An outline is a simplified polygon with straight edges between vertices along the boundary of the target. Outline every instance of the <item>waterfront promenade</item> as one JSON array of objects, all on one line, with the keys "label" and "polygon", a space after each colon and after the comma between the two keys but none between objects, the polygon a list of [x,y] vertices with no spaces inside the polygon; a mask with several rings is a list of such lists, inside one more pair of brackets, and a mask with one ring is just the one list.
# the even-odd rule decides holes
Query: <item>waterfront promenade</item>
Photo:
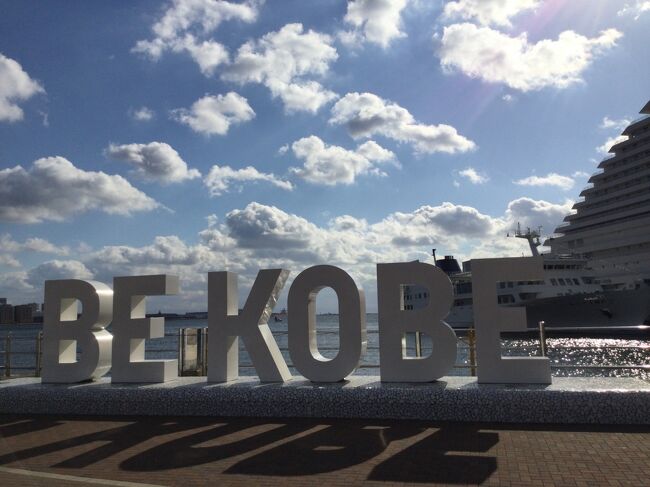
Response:
[{"label": "waterfront promenade", "polygon": [[134,417],[78,417],[1,415],[0,420],[0,486],[65,486],[108,485],[138,487],[145,485],[172,486],[215,485],[305,485],[342,486],[363,484],[380,486],[438,484],[462,485],[543,486],[647,485],[650,478],[650,426],[542,425],[366,420]]}]

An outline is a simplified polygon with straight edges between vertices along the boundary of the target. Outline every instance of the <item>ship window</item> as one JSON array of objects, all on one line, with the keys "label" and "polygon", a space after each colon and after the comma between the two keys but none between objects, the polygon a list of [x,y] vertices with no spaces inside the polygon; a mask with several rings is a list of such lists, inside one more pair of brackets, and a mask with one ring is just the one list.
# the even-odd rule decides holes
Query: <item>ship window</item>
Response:
[{"label": "ship window", "polygon": [[559,285],[558,284],[556,279],[555,278],[551,278],[550,280],[552,285],[555,286]]},{"label": "ship window", "polygon": [[504,282],[499,282],[499,287],[500,289],[504,289],[506,285],[506,283]]},{"label": "ship window", "polygon": [[521,300],[535,299],[537,297],[537,293],[520,293],[519,296]]},{"label": "ship window", "polygon": [[577,278],[573,278],[573,281],[575,285],[580,285],[580,283],[578,279]]},{"label": "ship window", "polygon": [[563,278],[559,278],[558,280],[560,285],[567,285],[564,279]]},{"label": "ship window", "polygon": [[500,295],[502,296],[498,296],[498,303],[501,304],[507,304],[514,303],[515,301],[515,299],[513,295]]},{"label": "ship window", "polygon": [[513,288],[513,282],[508,282],[507,285],[508,288]]}]

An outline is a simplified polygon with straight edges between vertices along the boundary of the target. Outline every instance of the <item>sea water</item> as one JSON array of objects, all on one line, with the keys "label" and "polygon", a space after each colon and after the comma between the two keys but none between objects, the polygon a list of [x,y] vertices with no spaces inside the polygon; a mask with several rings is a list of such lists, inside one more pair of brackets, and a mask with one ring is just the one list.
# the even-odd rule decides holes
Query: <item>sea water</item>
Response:
[{"label": "sea water", "polygon": [[[650,339],[622,338],[547,338],[547,355],[551,361],[553,376],[566,376],[636,377],[650,381],[650,370],[641,368],[624,369],[616,367],[650,365]],[[23,325],[0,325],[0,369],[4,366],[7,335],[11,335],[11,354],[12,375],[27,375],[33,372],[35,362],[36,338],[42,327],[37,324]],[[178,357],[178,332],[184,328],[207,328],[207,320],[166,320],[165,326],[166,334],[165,338],[146,340],[146,359],[174,359]],[[367,318],[367,350],[355,375],[379,375],[379,347],[377,313],[368,313]],[[317,316],[317,340],[320,353],[327,358],[334,358],[338,349],[338,315],[328,314]],[[502,354],[510,356],[540,356],[540,342],[536,338],[502,339]],[[459,366],[453,369],[449,375],[470,375],[470,356],[466,338],[459,335],[457,362]],[[278,345],[287,363],[291,364],[287,342],[287,318],[278,322],[271,320],[269,324]],[[255,371],[240,339],[240,375],[256,375]],[[407,339],[407,356],[415,356],[415,337],[411,334]],[[421,349],[423,356],[431,352],[431,341],[424,335]],[[292,374],[299,375],[297,371],[290,366]],[[2,368],[0,375],[5,375]]]}]

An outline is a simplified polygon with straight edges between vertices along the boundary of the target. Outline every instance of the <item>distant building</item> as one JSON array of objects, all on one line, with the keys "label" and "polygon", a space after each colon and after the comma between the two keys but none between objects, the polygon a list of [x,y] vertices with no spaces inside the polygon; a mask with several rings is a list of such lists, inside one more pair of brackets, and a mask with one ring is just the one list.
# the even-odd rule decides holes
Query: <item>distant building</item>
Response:
[{"label": "distant building", "polygon": [[7,298],[0,298],[0,305],[4,305],[7,304]]},{"label": "distant building", "polygon": [[[34,303],[28,304],[18,305],[14,307],[14,323],[33,323],[34,307]],[[36,305],[36,309],[38,309],[38,305]]]},{"label": "distant building", "polygon": [[0,324],[10,324],[14,323],[14,307],[9,304],[4,303],[0,305]]}]

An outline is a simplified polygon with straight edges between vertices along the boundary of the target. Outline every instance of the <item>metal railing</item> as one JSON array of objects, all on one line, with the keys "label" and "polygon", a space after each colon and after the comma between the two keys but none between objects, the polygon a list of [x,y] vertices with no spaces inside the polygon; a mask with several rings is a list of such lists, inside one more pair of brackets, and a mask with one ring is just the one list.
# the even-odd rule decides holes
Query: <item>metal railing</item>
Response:
[{"label": "metal railing", "polygon": [[[15,337],[9,332],[3,339],[4,348],[0,352],[2,359],[0,363],[1,377],[8,378],[19,376],[31,375],[36,377],[40,376],[42,360],[42,332],[40,332],[34,337]],[[34,350],[22,350],[20,346],[19,349],[14,349],[15,342],[30,342],[34,344]],[[24,365],[24,360],[17,363],[11,359],[17,357],[33,357],[33,365]],[[24,370],[30,372],[25,374]]]},{"label": "metal railing", "polygon": [[[208,356],[208,328],[181,328],[174,334],[164,334],[172,347],[148,349],[146,353],[167,354],[178,358],[178,376],[207,376]],[[42,366],[42,331],[34,337],[17,337],[9,333],[0,341],[3,345],[0,355],[0,378],[5,378],[30,376],[39,377]],[[465,357],[465,361],[454,365],[455,369],[469,369],[470,376],[475,376],[479,367],[476,356],[476,336],[473,328],[455,329],[458,339],[459,356]],[[547,327],[544,322],[539,322],[537,355],[547,357],[553,350],[548,341],[548,333],[560,333],[575,332],[586,333],[605,330],[605,327],[582,327],[578,328],[558,327]],[[618,365],[552,363],[550,368],[558,370],[566,369],[605,370],[629,370],[650,371],[650,364]],[[422,357],[427,352],[422,340],[423,334],[416,333],[410,350],[417,357]],[[638,327],[613,327],[608,330],[625,331],[650,332],[650,326]],[[338,352],[338,346],[318,347],[321,352]],[[363,363],[359,369],[377,369],[380,365],[373,363]],[[243,369],[254,369],[252,362],[244,360],[239,366]],[[273,332],[278,337],[286,335],[287,330]],[[319,334],[337,334],[339,331],[319,332]],[[377,334],[378,330],[369,330],[368,334]],[[293,367],[289,359],[287,365]],[[286,348],[280,348],[286,354]],[[26,347],[31,342],[33,347]],[[516,351],[514,346],[509,351]]]}]

